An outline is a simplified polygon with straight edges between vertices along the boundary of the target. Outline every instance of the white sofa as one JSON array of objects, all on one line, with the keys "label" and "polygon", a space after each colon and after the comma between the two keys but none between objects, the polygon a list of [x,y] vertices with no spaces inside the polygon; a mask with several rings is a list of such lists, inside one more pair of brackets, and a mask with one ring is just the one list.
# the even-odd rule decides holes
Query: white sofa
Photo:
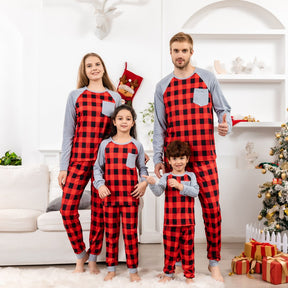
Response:
[{"label": "white sofa", "polygon": [[[58,171],[49,171],[47,165],[38,165],[34,166],[0,166],[0,266],[24,265],[55,264],[75,263],[76,258],[69,241],[63,224],[61,215],[59,211],[45,212],[49,203],[58,196],[59,190],[55,192],[57,180]],[[90,209],[79,210],[81,224],[82,224],[84,240],[87,248],[89,247]],[[119,261],[126,261],[121,228],[119,246]],[[98,262],[105,261],[105,238],[101,254],[98,257]]]}]

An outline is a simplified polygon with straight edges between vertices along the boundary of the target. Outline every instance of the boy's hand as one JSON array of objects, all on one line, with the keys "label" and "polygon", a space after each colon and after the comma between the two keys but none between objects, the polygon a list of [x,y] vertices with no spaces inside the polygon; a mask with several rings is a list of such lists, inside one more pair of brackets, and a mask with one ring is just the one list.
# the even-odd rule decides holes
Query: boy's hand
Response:
[{"label": "boy's hand", "polygon": [[108,186],[102,185],[98,190],[99,197],[102,199],[106,198],[107,196],[111,195],[111,193],[109,189],[106,187]]},{"label": "boy's hand", "polygon": [[143,175],[143,176],[147,181],[148,184],[152,184],[152,185],[156,184],[156,181],[153,176],[151,176]]},{"label": "boy's hand", "polygon": [[173,188],[175,188],[181,191],[182,191],[184,187],[183,188],[183,184],[179,183],[176,179],[169,179],[168,181],[168,185]]},{"label": "boy's hand", "polygon": [[144,181],[139,183],[134,187],[136,189],[130,194],[137,199],[138,199],[143,196],[144,196],[147,185],[147,183],[148,182]]}]

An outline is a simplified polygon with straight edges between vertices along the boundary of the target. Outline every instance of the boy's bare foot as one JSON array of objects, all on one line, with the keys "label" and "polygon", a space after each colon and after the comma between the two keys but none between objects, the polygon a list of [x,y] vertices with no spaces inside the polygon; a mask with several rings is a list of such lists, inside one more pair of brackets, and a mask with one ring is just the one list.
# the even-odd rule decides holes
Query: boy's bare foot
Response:
[{"label": "boy's bare foot", "polygon": [[89,256],[87,253],[86,253],[84,257],[80,259],[77,259],[76,264],[75,271],[74,269],[73,273],[83,273],[85,271],[84,266],[85,262],[88,260]]},{"label": "boy's bare foot", "polygon": [[135,273],[129,273],[130,275],[130,282],[139,282],[141,279],[137,272]]},{"label": "boy's bare foot", "polygon": [[176,265],[175,268],[175,274],[178,274],[183,273],[183,269],[181,264],[181,266]]},{"label": "boy's bare foot", "polygon": [[161,279],[157,282],[164,283],[165,283],[172,280],[174,278],[170,277],[169,277],[164,274],[163,278],[162,276]]},{"label": "boy's bare foot", "polygon": [[104,281],[108,281],[113,279],[116,275],[116,272],[114,271],[112,272],[108,272],[106,276],[104,277]]},{"label": "boy's bare foot", "polygon": [[219,266],[210,266],[209,264],[208,269],[211,273],[212,278],[216,280],[217,281],[224,282],[224,279],[221,273]]},{"label": "boy's bare foot", "polygon": [[91,275],[92,274],[99,274],[100,272],[99,268],[98,267],[96,262],[94,261],[89,261],[88,264],[89,270]]},{"label": "boy's bare foot", "polygon": [[185,282],[188,284],[193,283],[194,283],[194,282],[193,278],[186,278]]}]

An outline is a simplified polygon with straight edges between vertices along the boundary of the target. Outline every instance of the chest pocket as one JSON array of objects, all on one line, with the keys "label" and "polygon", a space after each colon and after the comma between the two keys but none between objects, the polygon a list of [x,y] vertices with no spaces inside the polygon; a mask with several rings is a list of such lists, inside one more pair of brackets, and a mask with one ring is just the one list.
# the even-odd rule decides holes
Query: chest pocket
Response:
[{"label": "chest pocket", "polygon": [[128,153],[128,156],[126,162],[126,166],[129,168],[135,168],[136,164],[136,162],[137,154]]},{"label": "chest pocket", "polygon": [[112,113],[114,112],[115,104],[111,102],[105,101],[103,101],[102,104],[102,114],[106,116],[111,117]]},{"label": "chest pocket", "polygon": [[200,106],[204,106],[208,105],[209,100],[208,95],[208,89],[203,89],[195,88],[194,90],[193,103],[194,103]]}]

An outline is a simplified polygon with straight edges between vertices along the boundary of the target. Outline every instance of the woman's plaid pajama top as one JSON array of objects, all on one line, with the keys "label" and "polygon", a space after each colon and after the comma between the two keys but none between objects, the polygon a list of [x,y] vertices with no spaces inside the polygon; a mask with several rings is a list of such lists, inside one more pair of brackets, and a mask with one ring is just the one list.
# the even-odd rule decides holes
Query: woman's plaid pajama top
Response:
[{"label": "woman's plaid pajama top", "polygon": [[[83,241],[82,230],[79,220],[78,206],[83,192],[87,184],[91,178],[93,183],[93,166],[97,156],[98,148],[100,143],[110,130],[111,115],[116,107],[121,105],[121,98],[119,94],[113,91],[107,90],[100,92],[94,92],[84,87],[71,92],[68,98],[65,115],[61,158],[60,165],[60,171],[67,171],[67,176],[65,185],[63,189],[61,212],[65,228],[72,246],[76,254],[82,255],[86,248]],[[91,224],[89,241],[90,245],[89,253],[93,255],[97,255],[101,252],[103,236],[103,212],[100,199],[91,182]]]}]

